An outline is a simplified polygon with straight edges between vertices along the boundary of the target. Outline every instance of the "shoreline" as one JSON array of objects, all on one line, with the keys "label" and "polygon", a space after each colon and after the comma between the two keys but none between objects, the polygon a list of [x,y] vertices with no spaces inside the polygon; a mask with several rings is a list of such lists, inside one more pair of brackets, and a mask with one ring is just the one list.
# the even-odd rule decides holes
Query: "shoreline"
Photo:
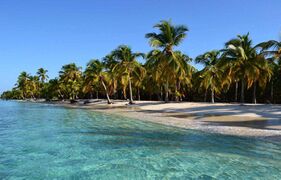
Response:
[{"label": "shoreline", "polygon": [[209,103],[187,102],[175,102],[167,103],[156,101],[136,101],[136,104],[129,106],[127,101],[119,100],[115,100],[113,104],[107,104],[105,100],[95,100],[91,103],[87,104],[83,104],[81,100],[74,104],[70,104],[69,101],[60,101],[52,102],[40,101],[35,103],[51,104],[71,108],[76,108],[87,109],[93,111],[122,116],[148,122],[156,123],[179,128],[198,130],[206,132],[244,137],[249,137],[275,141],[281,141],[281,105],[255,104],[257,105],[247,104],[242,105],[238,104],[218,103],[213,104]]}]

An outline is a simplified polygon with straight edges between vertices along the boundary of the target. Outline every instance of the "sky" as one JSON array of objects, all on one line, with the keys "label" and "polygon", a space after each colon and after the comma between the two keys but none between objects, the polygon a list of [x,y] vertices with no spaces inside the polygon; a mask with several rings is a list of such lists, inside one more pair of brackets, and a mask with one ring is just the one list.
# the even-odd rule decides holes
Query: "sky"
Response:
[{"label": "sky", "polygon": [[[144,37],[146,33],[157,31],[152,27],[161,20],[171,20],[174,25],[184,24],[189,28],[186,39],[177,49],[194,58],[198,55],[210,50],[223,48],[225,42],[239,34],[245,34],[249,31],[254,44],[272,39],[281,40],[281,0],[275,0],[172,0],[108,0],[104,1],[84,0],[2,0],[0,4],[0,92],[11,89],[14,85],[20,72],[25,71],[34,75],[39,67],[47,68],[50,79],[56,77],[62,65],[73,62],[84,68],[89,59],[100,59],[109,53],[119,45],[129,45],[134,51],[147,52],[152,49],[148,44],[148,40]],[[200,65],[194,65],[200,69]]]}]

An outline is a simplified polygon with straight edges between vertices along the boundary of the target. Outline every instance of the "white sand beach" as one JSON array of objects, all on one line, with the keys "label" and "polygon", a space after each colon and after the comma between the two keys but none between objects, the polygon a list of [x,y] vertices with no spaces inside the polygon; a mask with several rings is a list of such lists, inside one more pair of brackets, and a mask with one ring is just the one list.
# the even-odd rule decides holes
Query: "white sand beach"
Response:
[{"label": "white sand beach", "polygon": [[252,104],[242,104],[244,105],[237,104],[217,103],[213,104],[207,103],[182,102],[176,103],[175,102],[167,103],[156,101],[136,101],[136,104],[129,106],[127,101],[115,100],[113,104],[108,105],[105,100],[100,100],[98,101],[94,100],[88,104],[83,104],[84,100],[80,100],[77,104],[71,104],[68,102],[58,102],[54,104],[75,108],[86,108],[92,110],[134,118],[140,120],[145,121],[183,128],[200,130],[208,132],[219,133],[228,135],[245,136],[277,140],[281,139],[281,105],[259,104],[254,105]]}]

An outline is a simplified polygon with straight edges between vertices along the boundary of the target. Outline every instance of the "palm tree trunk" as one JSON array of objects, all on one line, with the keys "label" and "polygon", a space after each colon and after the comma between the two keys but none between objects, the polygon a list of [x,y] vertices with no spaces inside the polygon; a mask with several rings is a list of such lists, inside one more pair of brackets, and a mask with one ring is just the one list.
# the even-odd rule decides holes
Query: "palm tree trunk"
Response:
[{"label": "palm tree trunk", "polygon": [[62,99],[64,99],[64,95],[62,94],[60,90],[59,89],[58,94]]},{"label": "palm tree trunk", "polygon": [[245,102],[244,96],[245,88],[245,82],[242,78],[241,83],[241,97],[240,102],[243,103]]},{"label": "palm tree trunk", "polygon": [[32,99],[35,99],[35,97],[32,91],[31,94]]},{"label": "palm tree trunk", "polygon": [[[180,92],[181,89],[181,84],[179,80],[177,86],[177,87]],[[182,101],[182,96],[184,95],[180,94],[179,99],[179,101]]]},{"label": "palm tree trunk", "polygon": [[253,103],[256,104],[256,82],[254,82],[253,87],[254,85],[253,90]]},{"label": "palm tree trunk", "polygon": [[215,102],[214,97],[214,89],[212,87],[211,92],[211,102],[214,103]]},{"label": "palm tree trunk", "polygon": [[169,89],[169,85],[168,81],[166,81],[165,88],[165,103],[168,103],[169,101],[169,91],[168,93]]},{"label": "palm tree trunk", "polygon": [[108,104],[112,104],[111,100],[110,100],[108,92],[105,84],[103,80],[101,80],[101,82],[106,93],[107,102]]},{"label": "palm tree trunk", "polygon": [[126,101],[127,99],[126,89],[124,85],[123,88],[123,96]]},{"label": "palm tree trunk", "polygon": [[22,91],[22,98],[25,99],[26,99],[26,95],[24,91]]},{"label": "palm tree trunk", "polygon": [[160,86],[160,101],[164,100],[163,99],[163,88],[164,87]]},{"label": "palm tree trunk", "polygon": [[271,103],[274,103],[274,84],[272,79],[271,82],[271,87],[270,88],[272,89],[270,89]]},{"label": "palm tree trunk", "polygon": [[129,93],[130,95],[129,104],[134,104],[133,100],[132,87],[131,81],[131,77],[129,77]]},{"label": "palm tree trunk", "polygon": [[139,102],[141,98],[140,95],[140,89],[138,87],[138,98]]},{"label": "palm tree trunk", "polygon": [[115,88],[114,86],[114,99],[118,99],[119,96],[118,92]]},{"label": "palm tree trunk", "polygon": [[238,81],[235,81],[235,102],[238,102]]},{"label": "palm tree trunk", "polygon": [[204,96],[204,102],[207,102],[207,94],[208,90],[206,88]]},{"label": "palm tree trunk", "polygon": [[177,83],[175,83],[175,101],[178,102],[179,100],[179,98],[177,94],[179,93],[177,93],[178,91]]}]

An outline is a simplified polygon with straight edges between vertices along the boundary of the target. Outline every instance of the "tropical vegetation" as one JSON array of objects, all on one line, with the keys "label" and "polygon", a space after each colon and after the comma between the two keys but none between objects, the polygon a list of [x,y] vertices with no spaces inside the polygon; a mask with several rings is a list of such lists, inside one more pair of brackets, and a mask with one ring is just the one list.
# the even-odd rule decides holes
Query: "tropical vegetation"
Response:
[{"label": "tropical vegetation", "polygon": [[[231,102],[274,103],[281,103],[281,41],[271,40],[254,45],[249,33],[241,35],[227,41],[224,46],[219,50],[212,50],[204,52],[193,59],[186,54],[177,49],[186,37],[189,30],[185,25],[173,25],[171,21],[161,21],[154,26],[155,31],[145,35],[152,49],[148,53],[134,52],[128,45],[121,45],[100,60],[96,59],[90,60],[86,65],[84,71],[74,63],[63,65],[57,77],[49,79],[48,72],[45,68],[39,68],[35,75],[31,75],[25,71],[21,72],[13,89],[2,93],[1,99],[32,99],[61,100],[70,100],[74,103],[76,99],[93,99],[106,98],[108,104],[114,103],[114,99],[126,99],[131,105],[137,100],[181,101]],[[193,63],[203,64],[203,68],[199,70],[192,66]]]}]

